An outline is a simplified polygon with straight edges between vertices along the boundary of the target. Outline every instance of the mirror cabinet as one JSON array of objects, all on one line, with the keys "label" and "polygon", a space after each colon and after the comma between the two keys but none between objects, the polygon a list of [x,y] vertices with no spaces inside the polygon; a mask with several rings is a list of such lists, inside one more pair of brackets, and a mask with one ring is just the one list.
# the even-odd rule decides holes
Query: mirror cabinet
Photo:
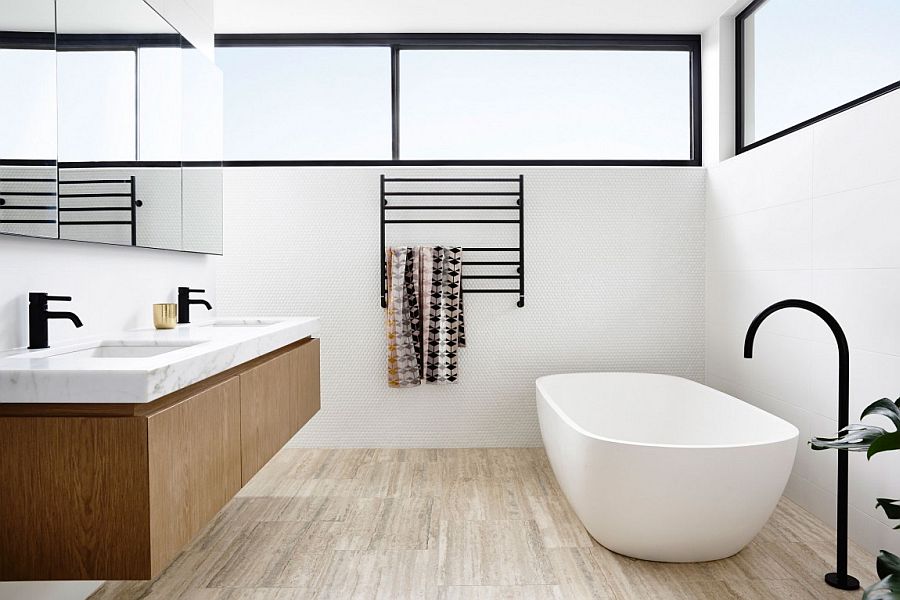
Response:
[{"label": "mirror cabinet", "polygon": [[222,76],[218,68],[143,0],[0,0],[0,80],[12,83],[0,99],[0,233],[214,254],[222,253]]}]

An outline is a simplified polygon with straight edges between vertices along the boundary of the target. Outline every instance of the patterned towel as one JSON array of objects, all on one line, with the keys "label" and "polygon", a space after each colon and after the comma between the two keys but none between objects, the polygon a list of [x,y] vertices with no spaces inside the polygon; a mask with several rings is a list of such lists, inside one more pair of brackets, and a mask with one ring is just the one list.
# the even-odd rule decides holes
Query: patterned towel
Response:
[{"label": "patterned towel", "polygon": [[415,271],[416,248],[394,247],[386,250],[388,280],[387,284],[388,294],[386,316],[388,347],[388,379],[390,387],[412,387],[420,384],[422,368],[422,335],[419,311],[419,279]]},{"label": "patterned towel", "polygon": [[427,320],[423,320],[427,329],[427,346],[425,356],[425,378],[427,383],[439,384],[456,382],[458,378],[458,350],[465,346],[465,335],[461,279],[462,249],[458,247],[452,248],[437,246],[423,249],[431,251],[432,263],[429,303],[427,311]]},{"label": "patterned towel", "polygon": [[462,248],[452,248],[423,246],[418,248],[404,247],[386,248],[388,297],[386,315],[388,346],[388,378],[390,387],[414,387],[423,380],[433,384],[452,383],[458,381],[458,350],[465,346],[465,335],[461,278]]}]

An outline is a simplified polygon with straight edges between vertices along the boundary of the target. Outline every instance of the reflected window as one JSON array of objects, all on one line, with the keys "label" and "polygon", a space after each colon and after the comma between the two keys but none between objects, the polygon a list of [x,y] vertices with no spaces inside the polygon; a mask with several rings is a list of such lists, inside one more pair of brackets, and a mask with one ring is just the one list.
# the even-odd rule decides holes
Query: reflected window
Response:
[{"label": "reflected window", "polygon": [[0,159],[33,159],[52,160],[56,158],[56,76],[55,53],[52,49],[47,50],[0,48],[0,82],[7,82],[0,94],[0,137]]},{"label": "reflected window", "polygon": [[121,161],[136,160],[136,53],[132,51],[68,51],[58,53],[58,89],[59,161],[64,162],[97,161]]},{"label": "reflected window", "polygon": [[138,66],[138,118],[140,130],[137,159],[144,161],[179,161],[182,155],[182,50],[178,47],[138,48],[137,54]]}]

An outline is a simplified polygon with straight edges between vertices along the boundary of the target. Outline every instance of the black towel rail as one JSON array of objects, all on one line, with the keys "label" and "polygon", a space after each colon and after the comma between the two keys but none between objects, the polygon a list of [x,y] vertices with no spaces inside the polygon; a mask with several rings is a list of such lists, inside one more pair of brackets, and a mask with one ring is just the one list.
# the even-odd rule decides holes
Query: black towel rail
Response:
[{"label": "black towel rail", "polygon": [[[524,175],[513,178],[424,178],[388,177],[382,174],[380,178],[381,240],[380,256],[381,270],[381,306],[387,307],[387,277],[385,256],[386,242],[386,226],[398,224],[498,224],[518,226],[518,247],[463,247],[464,253],[500,252],[517,254],[517,260],[463,260],[463,264],[469,266],[487,266],[516,267],[516,274],[463,274],[462,280],[518,280],[517,288],[464,288],[465,294],[515,294],[519,296],[517,306],[524,307]],[[388,211],[403,211],[416,210],[481,211],[518,211],[517,218],[511,219],[395,219],[387,218]],[[515,184],[515,190],[487,189],[476,186],[465,186],[479,189],[429,189],[386,189],[390,183],[399,184],[420,183],[424,184],[495,183]],[[493,198],[497,204],[449,204],[454,198]],[[440,200],[441,204],[421,204],[431,198]],[[396,204],[391,201],[413,201],[417,204]],[[499,201],[515,200],[514,204],[499,204]]]}]

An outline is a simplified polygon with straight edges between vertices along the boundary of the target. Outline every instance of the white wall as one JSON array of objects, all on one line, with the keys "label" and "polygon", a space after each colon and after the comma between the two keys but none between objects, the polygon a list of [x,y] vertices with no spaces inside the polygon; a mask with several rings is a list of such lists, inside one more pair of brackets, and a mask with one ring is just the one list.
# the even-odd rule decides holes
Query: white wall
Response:
[{"label": "white wall", "polygon": [[[704,173],[703,169],[545,168],[508,169],[226,168],[226,251],[218,279],[221,314],[321,315],[323,410],[293,441],[302,446],[539,446],[533,380],[548,373],[595,370],[639,370],[703,379]],[[507,176],[525,173],[526,263],[526,306],[516,309],[514,295],[469,295],[466,299],[468,347],[461,352],[459,384],[400,390],[387,388],[383,311],[379,302],[379,173],[411,176]],[[428,225],[411,226],[387,242],[438,242],[485,246],[515,245],[515,238],[502,236],[503,225],[428,234]]]},{"label": "white wall", "polygon": [[[856,420],[864,407],[880,397],[900,397],[900,235],[900,156],[895,143],[900,137],[900,93],[895,92],[709,168],[707,199],[707,383],[754,403],[794,423],[801,431],[801,445],[787,494],[825,520],[834,522],[836,452],[812,452],[804,442],[811,436],[835,432],[837,360],[835,341],[826,327],[801,311],[785,311],[772,317],[761,327],[753,360],[742,359],[744,331],[755,314],[773,302],[788,298],[810,299],[828,309],[844,327],[851,349],[851,420]],[[850,536],[874,551],[881,548],[900,550],[900,534],[890,528],[882,512],[874,510],[876,496],[900,496],[900,456],[880,455],[867,462],[864,455],[852,454],[850,462]]]},{"label": "white wall", "polygon": [[68,321],[50,321],[50,345],[68,340],[111,333],[137,327],[152,327],[152,303],[175,302],[177,286],[205,287],[215,307],[215,284],[214,257],[135,248],[126,248],[85,243],[0,236],[0,315],[0,350],[27,346],[27,293],[33,291],[43,291],[56,295],[73,296],[73,302],[53,304],[53,309],[76,312],[85,324],[78,330]]}]

